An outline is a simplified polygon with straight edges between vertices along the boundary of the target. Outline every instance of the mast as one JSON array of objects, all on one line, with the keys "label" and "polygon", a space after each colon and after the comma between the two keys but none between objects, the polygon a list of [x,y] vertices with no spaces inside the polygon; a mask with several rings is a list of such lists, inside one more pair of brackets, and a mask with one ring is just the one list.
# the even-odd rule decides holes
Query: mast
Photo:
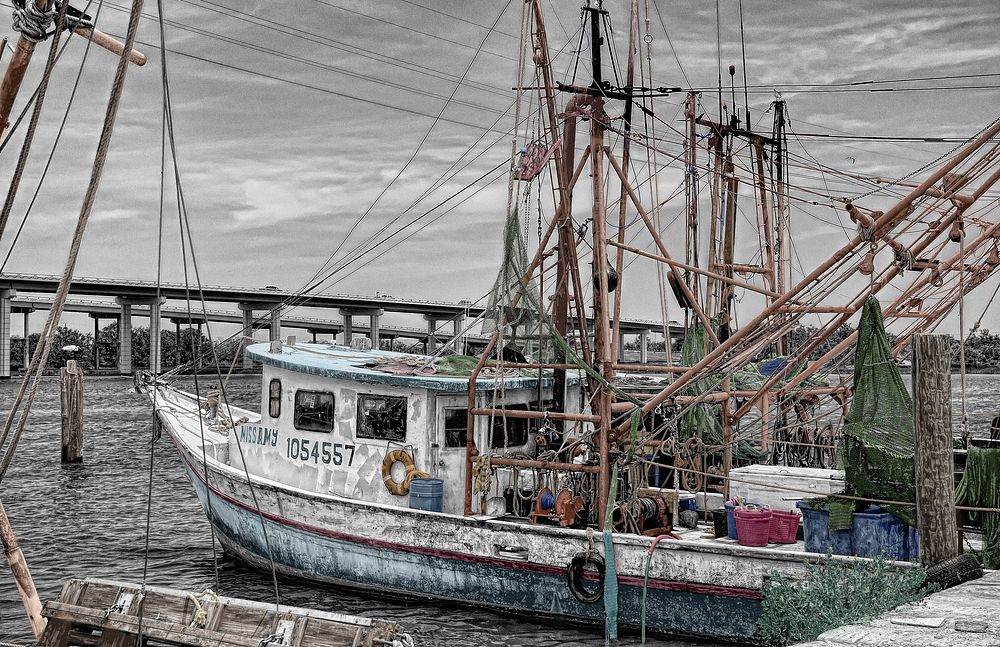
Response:
[{"label": "mast", "polygon": [[[697,171],[697,135],[696,116],[697,100],[698,94],[694,91],[689,91],[684,106],[684,112],[686,128],[686,148],[685,191],[687,207],[686,252],[685,259],[687,264],[699,267],[698,208]],[[697,298],[699,293],[699,280],[697,275],[686,274],[692,294]]]},{"label": "mast", "polygon": [[[32,33],[31,27],[25,25],[0,85],[0,136],[6,133],[12,108],[37,43],[46,39],[45,33]],[[89,17],[84,14],[71,10],[67,14],[67,23],[72,25],[73,32],[91,40],[97,45],[119,55],[124,51],[124,43],[94,28]],[[31,7],[21,10],[36,15],[55,11],[55,0],[33,0],[34,12],[30,12]],[[146,56],[135,50],[130,50],[128,57],[133,64],[141,66],[146,63]],[[47,29],[49,25],[42,21],[39,26]]]},{"label": "mast", "polygon": [[[626,93],[623,130],[624,134],[621,166],[627,177],[630,166],[630,140],[634,102],[634,63],[638,33],[638,0],[631,0],[630,7],[629,41],[627,54]],[[619,246],[616,251],[615,264],[615,276],[618,288],[615,292],[612,339],[612,353],[616,359],[622,357],[620,326],[620,318],[623,289],[624,250]],[[626,216],[628,201],[626,185],[623,181],[619,197],[619,213],[617,235],[617,241],[620,246],[625,243]]]},{"label": "mast", "polygon": [[[598,448],[600,456],[600,467],[598,489],[598,525],[604,531],[607,506],[614,504],[608,500],[610,488],[610,430],[612,395],[608,385],[614,376],[611,336],[609,301],[608,297],[609,289],[606,220],[606,200],[604,188],[604,98],[595,95],[591,101],[590,132],[592,203],[592,266],[594,274],[593,308],[594,330],[594,359],[596,368],[604,379],[604,383],[598,385],[598,396],[593,402],[594,413],[600,418],[598,433]],[[600,4],[596,7],[588,5],[582,8],[590,14],[591,37],[591,55],[593,78],[590,89],[599,91],[605,88],[601,68],[601,57],[603,40],[600,29],[600,18],[607,13]]]},{"label": "mast", "polygon": [[[791,241],[787,231],[787,207],[785,173],[786,166],[785,125],[785,102],[780,99],[774,102],[773,158],[776,180],[775,200],[776,204],[776,232],[777,236],[776,247],[776,263],[777,277],[776,290],[779,294],[784,292],[786,288],[786,272],[790,283],[791,273],[790,255],[791,249]],[[786,355],[788,351],[787,335],[782,335],[778,341],[777,351],[779,355]]]}]

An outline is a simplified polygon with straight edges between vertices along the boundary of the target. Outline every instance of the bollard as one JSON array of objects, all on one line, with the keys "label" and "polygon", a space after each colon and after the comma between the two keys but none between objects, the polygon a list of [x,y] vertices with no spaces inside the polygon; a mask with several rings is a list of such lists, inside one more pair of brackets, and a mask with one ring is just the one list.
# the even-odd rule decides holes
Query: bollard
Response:
[{"label": "bollard", "polygon": [[60,387],[62,418],[62,426],[61,459],[63,463],[80,463],[83,459],[83,390],[82,371],[75,360],[68,360],[66,367],[60,369]]},{"label": "bollard", "polygon": [[914,401],[916,510],[920,540],[920,562],[926,566],[960,555],[955,502],[954,459],[951,425],[951,358],[949,338],[943,335],[913,335],[913,365],[912,374]]}]

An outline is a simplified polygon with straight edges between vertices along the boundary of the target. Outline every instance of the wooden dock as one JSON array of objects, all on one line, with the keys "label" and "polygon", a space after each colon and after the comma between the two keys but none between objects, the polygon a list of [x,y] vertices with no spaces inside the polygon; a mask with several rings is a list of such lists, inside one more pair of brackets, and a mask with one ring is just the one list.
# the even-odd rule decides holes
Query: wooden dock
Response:
[{"label": "wooden dock", "polygon": [[796,647],[841,647],[848,646],[871,647],[980,647],[1000,645],[1000,571],[990,571],[983,577],[931,595],[917,603],[902,606],[867,623],[845,626],[825,632],[814,641],[800,644]]},{"label": "wooden dock", "polygon": [[396,646],[412,647],[412,641],[396,624],[356,616],[221,597],[209,591],[195,593],[160,587],[147,586],[143,589],[136,585],[106,580],[88,579],[67,581],[58,600],[46,603],[41,613],[48,623],[40,643],[41,647],[121,647],[139,644],[164,644],[197,647],[307,647],[365,647]]}]

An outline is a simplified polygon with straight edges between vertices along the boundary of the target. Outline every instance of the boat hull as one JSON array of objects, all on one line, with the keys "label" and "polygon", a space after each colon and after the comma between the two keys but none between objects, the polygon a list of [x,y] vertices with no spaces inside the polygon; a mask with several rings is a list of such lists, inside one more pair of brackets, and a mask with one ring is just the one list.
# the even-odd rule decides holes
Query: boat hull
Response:
[{"label": "boat hull", "polygon": [[[603,599],[589,605],[575,598],[567,581],[567,569],[573,557],[587,550],[606,555],[599,533],[539,524],[516,519],[474,517],[417,510],[304,490],[249,473],[232,465],[225,449],[228,436],[200,429],[192,400],[162,393],[157,408],[162,425],[180,455],[200,501],[226,550],[254,566],[268,571],[271,557],[280,574],[322,583],[405,596],[415,596],[489,608],[506,613],[603,626],[606,614]],[[664,539],[651,551],[651,537],[616,533],[612,536],[617,578],[618,627],[624,630],[641,628],[644,590],[648,632],[746,643],[753,642],[767,578],[774,571],[790,577],[803,577],[811,564],[825,560],[821,556],[741,546],[698,538],[698,532],[681,541]]]},{"label": "boat hull", "polygon": [[[405,596],[413,596],[492,608],[519,615],[552,617],[566,621],[604,626],[605,614],[603,603],[583,604],[568,589],[566,569],[531,563],[458,554],[454,551],[377,541],[326,529],[271,514],[259,515],[255,509],[222,493],[217,487],[207,488],[198,471],[188,463],[188,475],[227,552],[257,568],[269,571],[268,547],[279,574],[322,583]],[[744,641],[752,637],[756,619],[761,613],[761,592],[706,586],[689,586],[652,579],[647,590],[646,626],[648,631],[673,635]],[[619,627],[637,629],[641,626],[642,588],[641,578],[618,577]]]}]

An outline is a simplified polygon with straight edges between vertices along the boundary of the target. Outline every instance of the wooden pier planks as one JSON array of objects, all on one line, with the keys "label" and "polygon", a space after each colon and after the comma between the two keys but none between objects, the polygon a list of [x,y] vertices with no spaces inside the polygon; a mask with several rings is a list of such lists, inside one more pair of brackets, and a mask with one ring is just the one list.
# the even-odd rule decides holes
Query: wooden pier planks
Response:
[{"label": "wooden pier planks", "polygon": [[166,644],[196,647],[259,647],[263,645],[297,647],[372,647],[405,638],[397,624],[360,617],[294,607],[282,607],[251,601],[215,596],[209,592],[195,593],[160,587],[147,587],[143,593],[138,585],[106,580],[70,580],[64,587],[58,600],[48,602],[41,613],[49,621],[41,646],[46,647],[133,647],[141,634],[151,645]]}]

